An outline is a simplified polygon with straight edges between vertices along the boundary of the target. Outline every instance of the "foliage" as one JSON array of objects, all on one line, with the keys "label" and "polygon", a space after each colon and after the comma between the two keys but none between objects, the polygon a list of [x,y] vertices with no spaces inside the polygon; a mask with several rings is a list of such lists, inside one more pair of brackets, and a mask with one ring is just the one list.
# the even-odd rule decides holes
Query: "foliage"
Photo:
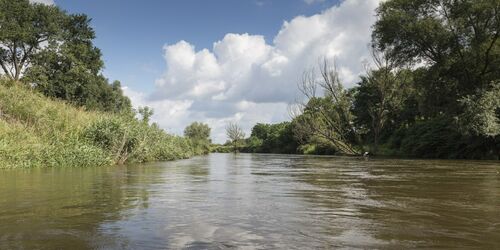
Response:
[{"label": "foliage", "polygon": [[155,125],[148,125],[130,116],[86,111],[63,102],[51,100],[18,84],[0,81],[0,168],[43,167],[65,167],[76,166],[81,167],[102,166],[125,162],[139,162],[185,158],[194,154],[190,144],[186,139],[169,135]]},{"label": "foliage", "polygon": [[367,68],[366,76],[361,77],[362,81],[359,84],[358,91],[354,90],[354,94],[360,94],[365,96],[354,96],[353,111],[357,112],[355,122],[358,127],[357,131],[360,133],[364,130],[368,129],[372,138],[373,145],[372,150],[373,155],[377,153],[381,135],[386,126],[390,123],[391,114],[399,113],[403,104],[411,93],[412,87],[410,84],[411,75],[411,71],[399,68],[396,62],[384,52],[376,50],[376,48],[372,48],[372,57],[375,68]]},{"label": "foliage", "polygon": [[500,30],[500,2],[496,0],[455,1],[451,0],[421,0],[417,1],[407,0],[391,0],[382,3],[377,11],[378,19],[374,27],[373,35],[374,41],[380,49],[387,50],[390,55],[400,62],[413,65],[418,62],[423,62],[426,66],[420,77],[421,107],[427,116],[435,116],[445,113],[451,116],[462,114],[463,106],[459,105],[459,100],[466,96],[487,89],[490,83],[500,78],[500,43],[498,39]]},{"label": "foliage", "polygon": [[[372,51],[373,66],[368,67],[357,86],[348,90],[343,87],[335,65],[330,65],[325,61],[319,65],[319,70],[306,71],[299,88],[305,97],[290,123],[255,125],[250,137],[246,139],[246,152],[328,154],[336,153],[358,155],[366,146],[371,146],[371,153],[403,155],[413,157],[495,159],[500,158],[500,83],[500,44],[498,40],[500,33],[500,2],[496,0],[460,1],[444,0],[389,0],[381,3],[377,11],[377,21],[374,27]],[[291,130],[294,136],[292,140],[285,139]]]},{"label": "foliage", "polygon": [[141,117],[142,122],[148,124],[152,115],[153,115],[154,111],[153,109],[147,106],[143,106],[145,107],[139,107],[137,112]]},{"label": "foliage", "polygon": [[336,152],[334,147],[329,142],[320,140],[314,142],[298,146],[297,152],[302,154],[309,155],[334,155]]},{"label": "foliage", "polygon": [[464,112],[458,118],[459,123],[462,131],[466,134],[472,133],[472,134],[492,137],[500,135],[500,81],[492,84],[491,88],[485,91],[478,96],[474,95],[469,95],[461,99],[460,102],[464,107]]},{"label": "foliage", "polygon": [[420,121],[408,128],[402,128],[394,134],[390,141],[393,148],[399,148],[399,154],[416,157],[431,158],[454,158],[485,159],[498,159],[498,152],[500,152],[500,137],[486,139],[478,136],[465,136],[460,133],[452,126],[453,122],[445,117],[424,121]]},{"label": "foliage", "polygon": [[233,149],[234,148],[230,145],[213,144],[212,146],[211,144],[210,152],[217,153],[230,153],[234,152]]},{"label": "foliage", "polygon": [[259,123],[255,125],[252,129],[251,136],[246,140],[247,147],[247,151],[253,152],[264,153],[296,153],[298,144],[294,137],[293,130],[291,122],[284,122],[276,124],[265,124]]},{"label": "foliage", "polygon": [[[307,100],[302,106],[302,113],[294,119],[295,124],[294,129],[295,136],[301,141],[306,143],[312,138],[320,138],[329,141],[338,152],[350,155],[356,155],[360,154],[360,150],[361,142],[355,130],[354,123],[355,117],[351,110],[353,100],[348,90],[344,88],[340,80],[336,66],[331,66],[326,60],[319,66],[320,76],[320,81],[315,72],[305,73],[300,88]],[[316,91],[318,87],[324,92],[322,96],[316,96]]]},{"label": "foliage", "polygon": [[40,50],[43,43],[60,35],[60,24],[64,14],[57,7],[41,4],[32,4],[27,0],[0,0],[0,66],[6,76],[12,80],[19,80],[22,74],[30,63],[32,59]]},{"label": "foliage", "polygon": [[500,76],[500,43],[498,39],[500,31],[500,2],[495,0],[463,1],[441,0],[423,0],[419,1],[401,0],[390,0],[382,3],[377,10],[378,18],[372,35],[375,51],[379,51],[386,63],[380,64],[374,56],[376,68],[368,71],[358,86],[351,91],[354,97],[352,112],[355,116],[356,131],[364,137],[366,143],[373,143],[375,152],[379,144],[383,146],[385,152],[418,157],[447,158],[491,158],[495,159],[499,158],[498,141],[500,113],[498,80]]},{"label": "foliage", "polygon": [[210,146],[211,142],[210,137],[210,133],[211,129],[208,125],[200,122],[194,122],[185,128],[184,132],[184,136],[189,139],[194,149],[197,154],[208,154],[210,151]]},{"label": "foliage", "polygon": [[0,0],[0,9],[0,64],[5,75],[11,79],[16,80],[22,79],[23,82],[50,97],[66,100],[78,106],[84,106],[88,109],[113,112],[131,112],[130,100],[123,95],[119,81],[109,85],[109,81],[101,74],[104,64],[101,58],[101,51],[92,44],[95,34],[90,25],[90,18],[82,14],[67,14],[56,6],[31,3],[27,0],[18,0],[14,1]]}]

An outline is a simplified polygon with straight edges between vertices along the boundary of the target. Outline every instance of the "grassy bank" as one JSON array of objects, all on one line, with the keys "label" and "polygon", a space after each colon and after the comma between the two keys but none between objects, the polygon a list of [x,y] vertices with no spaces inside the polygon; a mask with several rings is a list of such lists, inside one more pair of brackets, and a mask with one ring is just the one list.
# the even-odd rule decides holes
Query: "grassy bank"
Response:
[{"label": "grassy bank", "polygon": [[87,111],[82,108],[77,108],[64,102],[52,100],[17,83],[0,80],[0,168],[62,167],[73,167],[102,166],[125,163],[170,160],[189,157],[193,155],[193,151],[188,141],[184,138],[170,135],[154,125],[150,125],[134,118],[132,113],[121,115]]}]

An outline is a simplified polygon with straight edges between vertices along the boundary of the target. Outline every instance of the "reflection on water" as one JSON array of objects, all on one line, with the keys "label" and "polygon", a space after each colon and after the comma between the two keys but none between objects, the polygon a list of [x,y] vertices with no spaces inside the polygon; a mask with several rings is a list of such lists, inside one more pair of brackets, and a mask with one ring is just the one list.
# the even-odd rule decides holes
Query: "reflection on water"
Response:
[{"label": "reflection on water", "polygon": [[322,248],[415,248],[500,248],[500,162],[433,161],[425,160],[366,160],[353,158],[239,154],[213,154],[182,161],[113,168],[6,170],[0,172],[0,249],[23,248],[58,249],[62,248],[143,249],[167,248],[206,249],[224,249],[231,248],[254,249],[274,248],[293,249]]}]

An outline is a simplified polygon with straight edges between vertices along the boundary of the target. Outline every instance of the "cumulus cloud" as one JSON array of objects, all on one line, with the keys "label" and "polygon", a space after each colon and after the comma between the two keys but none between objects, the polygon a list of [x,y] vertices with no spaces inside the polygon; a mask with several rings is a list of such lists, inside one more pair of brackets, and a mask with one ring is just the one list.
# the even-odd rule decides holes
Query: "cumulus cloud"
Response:
[{"label": "cumulus cloud", "polygon": [[55,4],[54,0],[30,0],[31,3],[40,3],[48,5],[53,5]]},{"label": "cumulus cloud", "polygon": [[368,56],[368,44],[370,40],[371,27],[375,20],[374,11],[380,0],[347,0],[318,14],[311,16],[299,16],[284,22],[280,30],[271,43],[266,43],[264,36],[247,34],[227,34],[219,41],[214,42],[212,48],[198,49],[187,41],[182,41],[164,46],[164,56],[167,66],[163,75],[157,80],[154,94],[148,95],[126,90],[135,105],[148,105],[154,107],[156,113],[153,118],[163,127],[175,133],[181,133],[183,128],[193,121],[206,122],[212,126],[214,141],[221,142],[225,141],[224,126],[228,121],[239,122],[248,131],[257,122],[277,122],[288,119],[286,106],[297,97],[297,84],[304,70],[317,64],[321,58],[335,59],[340,69],[341,77],[347,86],[353,86],[363,69],[362,64]]}]

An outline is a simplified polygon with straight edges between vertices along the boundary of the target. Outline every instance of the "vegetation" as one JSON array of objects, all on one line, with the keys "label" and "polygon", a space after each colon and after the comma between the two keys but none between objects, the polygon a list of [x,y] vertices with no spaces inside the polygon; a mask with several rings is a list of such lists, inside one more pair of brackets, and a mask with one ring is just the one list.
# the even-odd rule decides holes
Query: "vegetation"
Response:
[{"label": "vegetation", "polygon": [[116,81],[111,84],[101,73],[104,66],[100,50],[93,45],[92,41],[96,36],[90,25],[90,20],[85,14],[68,14],[56,6],[32,3],[27,0],[0,0],[0,55],[1,72],[10,79],[21,82],[41,92],[47,96],[64,100],[78,106],[84,106],[88,109],[118,113],[131,111],[131,104],[129,99],[123,95],[120,82]]},{"label": "vegetation", "polygon": [[210,137],[210,131],[211,131],[210,127],[206,124],[198,122],[194,122],[185,128],[184,132],[184,136],[189,139],[195,153],[198,154],[208,154],[210,151],[211,140]]},{"label": "vegetation", "polygon": [[[294,133],[302,141],[306,143],[319,140],[326,141],[333,145],[336,151],[346,154],[360,154],[360,142],[357,137],[356,129],[354,126],[354,121],[355,117],[351,111],[353,99],[349,92],[343,87],[334,63],[332,67],[326,59],[319,67],[319,72],[320,76],[316,75],[314,69],[309,73],[306,72],[299,88],[306,98],[305,102],[298,107],[301,109],[301,114],[295,117],[295,124]],[[322,90],[323,94],[317,97],[317,89]]]},{"label": "vegetation", "polygon": [[45,167],[67,167],[76,166],[80,167],[109,165],[123,163],[178,159],[192,156],[194,153],[188,140],[167,134],[156,125],[149,125],[131,116],[112,114],[93,111],[86,111],[82,108],[74,107],[64,102],[52,100],[36,92],[11,81],[1,80],[0,85],[0,156],[0,168]]},{"label": "vegetation", "polygon": [[231,123],[225,128],[229,141],[223,145],[210,145],[210,129],[206,124],[194,123],[185,128],[184,134],[187,139],[168,135],[150,120],[153,110],[148,107],[133,110],[129,99],[123,95],[120,82],[111,83],[102,75],[103,63],[100,50],[93,45],[95,34],[86,15],[67,13],[59,7],[32,3],[28,0],[0,0],[0,163],[0,167],[83,166],[95,166],[182,158],[211,151],[224,152],[236,151],[271,153],[335,154],[358,155],[368,150],[373,154],[409,156],[414,157],[496,159],[500,158],[500,4],[498,0],[455,1],[449,0],[387,0],[380,4],[372,35],[372,64],[366,64],[366,72],[354,88],[346,89],[340,78],[335,64],[325,60],[315,69],[305,72],[299,88],[305,98],[294,109],[292,121],[275,124],[256,124],[248,139],[239,124]]},{"label": "vegetation", "polygon": [[293,133],[292,126],[291,122],[284,122],[276,124],[263,124],[261,123],[257,124],[252,128],[251,135],[246,141],[246,150],[244,150],[248,152],[263,153],[282,153],[291,154],[296,153],[298,145]]},{"label": "vegetation", "polygon": [[[279,152],[318,153],[358,155],[366,151],[376,154],[439,158],[500,159],[500,2],[495,0],[460,1],[410,0],[389,0],[382,3],[377,10],[377,17],[372,36],[372,64],[368,65],[357,86],[351,89],[344,88],[335,65],[325,61],[319,66],[319,70],[306,71],[299,87],[305,98],[304,102],[298,104],[293,120],[286,125],[278,124],[258,124],[253,128],[251,137],[246,140],[246,150],[252,152]],[[289,138],[291,132],[294,140],[276,138]]]},{"label": "vegetation", "polygon": [[117,164],[185,158],[199,152],[192,146],[192,141],[167,134],[155,124],[148,124],[154,111],[148,107],[141,107],[138,111],[141,120],[137,119],[129,99],[123,95],[120,82],[116,81],[110,84],[102,74],[103,64],[100,50],[93,45],[92,41],[95,37],[89,18],[82,14],[68,14],[57,6],[32,3],[27,0],[0,0],[0,168],[37,167],[99,166]]}]

